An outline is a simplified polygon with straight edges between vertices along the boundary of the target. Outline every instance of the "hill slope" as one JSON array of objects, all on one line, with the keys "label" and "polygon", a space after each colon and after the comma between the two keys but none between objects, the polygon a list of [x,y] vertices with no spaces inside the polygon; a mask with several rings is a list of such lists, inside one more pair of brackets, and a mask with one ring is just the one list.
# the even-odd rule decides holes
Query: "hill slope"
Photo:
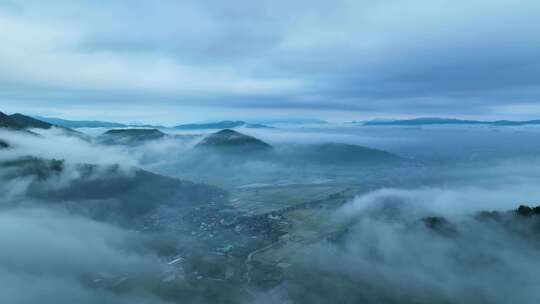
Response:
[{"label": "hill slope", "polygon": [[318,144],[295,146],[287,150],[284,155],[286,160],[290,162],[304,163],[308,163],[320,165],[336,165],[359,164],[367,164],[376,165],[394,163],[406,160],[394,154],[381,150],[355,145],[339,143],[322,143]]},{"label": "hill slope", "polygon": [[53,125],[49,123],[28,116],[18,113],[9,116],[15,123],[23,128],[31,128],[48,129],[52,127],[53,127]]},{"label": "hill slope", "polygon": [[[16,130],[22,130],[35,128],[36,129],[50,129],[53,127],[57,127],[61,129],[70,135],[78,136],[82,138],[82,134],[78,132],[71,129],[60,126],[55,125],[23,114],[17,113],[11,115],[7,115],[1,112],[0,113],[0,127],[8,128]],[[24,132],[30,132],[29,130]]]},{"label": "hill slope", "polygon": [[215,149],[234,152],[263,151],[269,150],[273,147],[265,142],[254,137],[240,133],[236,131],[228,129],[225,129],[209,135],[196,145],[196,148]]},{"label": "hill slope", "polygon": [[156,129],[113,129],[115,130],[110,130],[98,137],[98,141],[102,143],[107,144],[132,145],[141,144],[147,141],[160,139],[165,137],[166,134]]},{"label": "hill slope", "polygon": [[4,113],[0,112],[0,127],[16,129],[21,129],[24,128],[20,125],[9,116]]},{"label": "hill slope", "polygon": [[[135,169],[128,171],[121,169],[117,166],[111,166],[105,167],[85,164],[69,165],[60,160],[52,160],[34,157],[23,157],[13,160],[0,162],[0,180],[3,185],[8,185],[10,181],[23,178],[32,180],[25,194],[32,198],[56,204],[68,204],[73,208],[100,218],[140,216],[162,206],[168,206],[176,208],[194,208],[199,205],[211,202],[220,202],[225,198],[226,192],[216,187],[176,179],[156,174],[140,169]],[[74,169],[78,174],[72,175]]]}]

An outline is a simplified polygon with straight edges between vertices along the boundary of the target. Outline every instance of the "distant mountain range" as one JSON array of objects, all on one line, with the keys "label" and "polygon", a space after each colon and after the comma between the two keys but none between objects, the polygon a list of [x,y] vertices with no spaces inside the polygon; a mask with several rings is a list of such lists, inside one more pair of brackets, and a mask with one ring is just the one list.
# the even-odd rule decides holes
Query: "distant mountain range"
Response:
[{"label": "distant mountain range", "polygon": [[[141,124],[127,124],[112,122],[93,120],[69,120],[57,118],[38,116],[31,117],[17,113],[8,116],[0,111],[0,127],[8,127],[14,129],[19,129],[36,128],[47,129],[53,126],[61,127],[69,129],[76,128],[139,128],[166,129],[166,127],[157,125]],[[428,117],[423,118],[405,119],[377,119],[366,121],[353,121],[352,123],[368,126],[410,126],[433,125],[476,125],[507,126],[540,125],[540,120],[527,120],[523,121],[503,120],[484,121],[480,120],[467,120],[450,118]],[[223,121],[203,123],[181,124],[172,128],[182,130],[216,130],[242,128],[267,129],[275,127],[260,123],[251,123],[244,121],[238,121],[227,120]],[[328,122],[320,120],[296,120],[278,120],[268,121],[269,124],[276,123],[303,124],[324,124]]]},{"label": "distant mountain range", "polygon": [[257,123],[270,125],[275,124],[328,124],[328,122],[324,120],[319,119],[303,118],[277,118],[275,119],[260,119],[256,120]]},{"label": "distant mountain range", "polygon": [[[368,165],[406,163],[405,159],[385,151],[354,145],[338,143],[326,143],[307,145],[296,145],[276,148],[258,138],[244,134],[232,129],[222,127],[267,127],[265,126],[249,124],[243,121],[224,121],[215,123],[184,125],[178,127],[189,129],[195,129],[224,128],[208,135],[187,135],[189,140],[198,141],[194,149],[186,153],[186,159],[195,162],[215,156],[223,156],[221,160],[225,159],[233,161],[251,159],[265,160],[288,165],[345,165],[357,164]],[[185,135],[169,134],[161,130],[150,128],[131,128],[113,128],[94,138],[82,138],[86,140],[91,140],[98,144],[136,146],[165,138],[170,139],[186,140]],[[48,129],[57,125],[20,114],[7,115],[0,112],[0,127],[6,127],[13,130],[29,132],[26,128],[39,128]],[[466,123],[467,121],[440,119],[420,119],[413,120],[416,124],[441,123]],[[10,148],[10,142],[0,138],[0,149]],[[64,127],[59,127],[67,130],[66,135],[74,134],[80,137],[84,135]],[[399,121],[385,121],[384,124],[399,123]],[[379,125],[384,122],[378,121]]]},{"label": "distant mountain range", "polygon": [[[126,124],[113,122],[94,120],[69,120],[58,118],[38,116],[35,116],[35,118],[47,123],[68,128],[121,128],[138,127],[145,128],[164,129],[164,126],[147,124]],[[243,127],[248,128],[273,128],[262,124],[250,123],[243,121],[220,121],[218,122],[202,123],[184,124],[178,125],[172,128],[183,130],[192,130],[215,129],[222,129]]]},{"label": "distant mountain range", "polygon": [[68,128],[123,128],[132,127],[155,128],[165,128],[162,126],[142,124],[127,124],[112,122],[93,120],[69,120],[51,117],[35,116],[35,118],[40,120],[51,124]]},{"label": "distant mountain range", "polygon": [[272,127],[261,124],[256,124],[248,123],[244,121],[221,121],[219,122],[204,123],[190,124],[184,124],[173,127],[176,129],[187,130],[211,129],[229,129],[241,127],[250,128],[274,128]]},{"label": "distant mountain range", "polygon": [[505,120],[488,121],[470,120],[465,120],[449,118],[414,118],[416,119],[398,120],[375,120],[364,122],[363,125],[369,126],[392,125],[407,126],[430,125],[481,125],[504,126],[536,125],[540,125],[540,120],[515,121]]},{"label": "distant mountain range", "polygon": [[127,125],[119,123],[101,121],[89,120],[79,120],[81,121],[73,120],[68,120],[57,118],[45,117],[39,116],[35,116],[35,118],[49,123],[70,128],[116,128],[126,127]]}]

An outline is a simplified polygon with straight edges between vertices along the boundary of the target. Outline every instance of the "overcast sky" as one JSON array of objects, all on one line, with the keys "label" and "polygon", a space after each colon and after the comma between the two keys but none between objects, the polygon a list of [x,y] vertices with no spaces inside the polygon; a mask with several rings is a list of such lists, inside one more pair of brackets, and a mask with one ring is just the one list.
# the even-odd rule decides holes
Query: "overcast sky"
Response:
[{"label": "overcast sky", "polygon": [[192,1],[142,0],[102,0],[86,1],[64,0],[0,0],[0,111],[58,116],[66,118],[82,118],[166,123],[189,122],[228,118],[308,117],[339,121],[377,117],[439,116],[487,119],[500,118],[517,119],[540,118],[540,0],[339,0],[329,1],[307,0],[196,0]]}]

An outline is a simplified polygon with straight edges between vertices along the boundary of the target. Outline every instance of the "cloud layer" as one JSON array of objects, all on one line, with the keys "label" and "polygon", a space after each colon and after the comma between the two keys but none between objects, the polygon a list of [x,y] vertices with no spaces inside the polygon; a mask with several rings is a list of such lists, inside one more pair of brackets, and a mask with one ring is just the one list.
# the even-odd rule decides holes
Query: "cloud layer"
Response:
[{"label": "cloud layer", "polygon": [[[257,112],[260,117],[279,109],[287,109],[280,114],[305,114],[337,119],[360,115],[386,115],[529,116],[538,114],[537,98],[540,63],[536,55],[540,50],[534,29],[539,27],[540,4],[534,0],[514,1],[387,0],[375,2],[342,0],[330,3],[322,1],[264,1],[255,3],[243,0],[224,3],[217,1],[134,1],[97,2],[56,0],[44,4],[40,1],[6,2],[0,6],[0,60],[1,100],[8,109],[41,112],[73,113],[79,117],[99,116],[104,108],[117,112],[113,116],[123,119],[130,117],[144,119],[160,114],[164,122],[201,119],[221,116],[207,107],[237,109],[225,115],[247,116]],[[156,108],[145,114],[138,106],[150,104]]]},{"label": "cloud layer", "polygon": [[[411,191],[395,189],[380,190],[357,198],[346,205],[328,220],[348,222],[348,229],[334,239],[305,246],[295,253],[293,271],[286,271],[284,283],[274,289],[271,295],[264,294],[263,298],[275,297],[274,302],[315,303],[337,302],[342,303],[447,303],[463,302],[486,303],[504,303],[515,300],[525,303],[536,303],[540,297],[534,286],[538,280],[540,265],[534,257],[539,249],[534,236],[537,232],[538,219],[527,218],[504,212],[499,214],[505,220],[483,219],[474,216],[475,212],[483,208],[504,210],[511,206],[507,198],[519,196],[520,189],[506,189],[500,192],[505,198],[494,199],[496,195],[485,189],[470,187],[446,189],[425,188]],[[431,218],[441,226],[430,227],[423,218],[436,215],[446,217]]]},{"label": "cloud layer", "polygon": [[0,299],[3,303],[96,303],[164,303],[149,295],[147,290],[114,293],[109,290],[99,288],[99,283],[108,279],[113,282],[121,280],[123,276],[132,278],[143,275],[158,275],[163,268],[155,257],[142,255],[133,250],[136,239],[127,232],[109,225],[74,216],[65,212],[30,208],[32,209],[22,209],[4,210],[0,216],[0,240],[4,246],[0,258],[0,281],[2,285]]}]

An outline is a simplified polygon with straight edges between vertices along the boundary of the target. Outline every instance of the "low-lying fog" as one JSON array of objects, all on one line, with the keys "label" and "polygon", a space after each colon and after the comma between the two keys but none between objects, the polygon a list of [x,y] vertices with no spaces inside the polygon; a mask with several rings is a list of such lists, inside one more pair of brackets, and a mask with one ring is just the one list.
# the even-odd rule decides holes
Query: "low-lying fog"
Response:
[{"label": "low-lying fog", "polygon": [[[540,205],[540,158],[540,127],[435,126],[414,127],[338,125],[313,126],[282,126],[272,129],[236,129],[273,145],[273,154],[254,157],[248,154],[225,156],[194,148],[204,137],[217,130],[184,131],[164,129],[165,137],[132,145],[104,144],[97,139],[107,129],[79,129],[84,135],[67,134],[61,129],[31,129],[32,133],[0,129],[0,138],[11,146],[0,150],[1,203],[0,222],[0,303],[204,303],[540,303],[540,295],[535,283],[540,281],[539,238],[539,221],[532,217],[517,219],[505,213],[523,204]],[[139,177],[133,168],[140,168],[157,174],[219,186],[233,194],[247,184],[294,185],[286,190],[294,195],[296,185],[327,181],[328,187],[367,188],[328,212],[327,220],[343,228],[336,240],[307,243],[288,258],[293,265],[285,271],[281,281],[268,288],[251,288],[243,276],[208,290],[202,274],[194,271],[193,279],[175,279],[175,285],[162,286],[171,270],[170,260],[178,253],[165,254],[154,247],[156,242],[173,243],[171,250],[190,251],[183,244],[194,242],[193,232],[180,230],[171,233],[164,228],[150,233],[129,224],[109,214],[101,217],[90,211],[80,211],[76,204],[99,205],[115,204],[114,212],[122,212],[123,204],[138,197],[156,204],[154,218],[170,209],[162,209],[158,198],[165,189],[177,187],[172,180],[152,176],[152,185],[146,183],[147,176]],[[334,154],[326,155],[328,161],[307,162],[295,153],[300,147],[324,143],[346,143],[390,152],[403,159],[399,164],[338,163]],[[215,188],[201,188],[195,196],[169,193],[170,200],[183,200],[185,209],[197,198],[202,207],[223,195],[204,196]],[[67,191],[53,197],[43,193],[71,187],[82,178],[86,181],[77,185],[86,193],[111,191],[115,196],[82,198]],[[23,169],[10,162],[27,156],[62,161],[58,174],[43,170],[56,170],[55,163],[45,165],[33,162]],[[114,171],[114,182],[125,187],[114,191],[108,188],[112,182],[94,183]],[[483,211],[501,211],[501,218],[480,220],[477,215]],[[135,184],[119,181],[118,174],[140,178]],[[96,165],[90,174],[79,166]]]},{"label": "low-lying fog", "polygon": [[512,157],[524,155],[533,155],[540,152],[540,127],[532,125],[526,126],[509,126],[499,127],[495,126],[461,125],[391,126],[366,126],[349,124],[339,125],[331,124],[307,127],[288,126],[284,129],[244,129],[245,133],[255,136],[276,144],[338,142],[361,145],[384,150],[405,156],[427,159],[454,159],[492,157]]}]

